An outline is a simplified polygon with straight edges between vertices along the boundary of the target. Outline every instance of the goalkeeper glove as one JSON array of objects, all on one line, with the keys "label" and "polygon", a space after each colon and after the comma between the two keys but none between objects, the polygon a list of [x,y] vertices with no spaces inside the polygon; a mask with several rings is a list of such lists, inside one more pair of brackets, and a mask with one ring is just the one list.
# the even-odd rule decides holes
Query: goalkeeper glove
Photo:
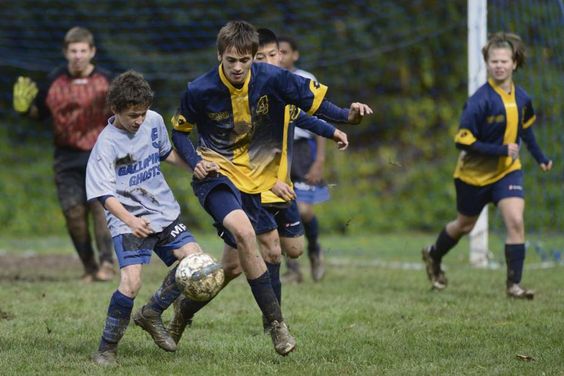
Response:
[{"label": "goalkeeper glove", "polygon": [[20,113],[26,113],[29,111],[30,107],[38,92],[37,84],[28,77],[24,77],[20,76],[14,85],[13,90],[13,106],[15,110]]}]

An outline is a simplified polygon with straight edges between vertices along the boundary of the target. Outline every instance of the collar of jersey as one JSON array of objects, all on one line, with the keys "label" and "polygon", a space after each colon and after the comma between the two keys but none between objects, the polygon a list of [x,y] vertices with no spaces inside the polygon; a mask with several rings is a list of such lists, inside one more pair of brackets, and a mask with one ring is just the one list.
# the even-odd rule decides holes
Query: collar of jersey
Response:
[{"label": "collar of jersey", "polygon": [[250,81],[251,75],[251,69],[249,69],[247,76],[243,85],[240,89],[233,86],[224,74],[222,64],[220,64],[218,68],[220,78],[223,83],[229,90],[231,94],[242,95],[246,95],[248,92],[248,85]]},{"label": "collar of jersey", "polygon": [[488,82],[493,89],[498,94],[504,99],[510,99],[514,97],[515,95],[515,87],[513,82],[511,85],[511,92],[509,93],[505,92],[500,86],[496,85],[495,81],[489,77]]}]

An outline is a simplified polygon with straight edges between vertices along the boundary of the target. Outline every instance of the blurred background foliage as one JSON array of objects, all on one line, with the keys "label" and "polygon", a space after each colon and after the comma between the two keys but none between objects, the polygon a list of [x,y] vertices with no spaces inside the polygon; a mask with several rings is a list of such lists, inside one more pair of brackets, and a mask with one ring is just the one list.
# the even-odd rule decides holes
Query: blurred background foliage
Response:
[{"label": "blurred background foliage", "polygon": [[[467,0],[409,0],[308,0],[286,2],[262,0],[229,1],[125,0],[70,1],[22,0],[0,3],[0,132],[0,234],[47,234],[64,232],[64,222],[57,203],[51,167],[52,153],[50,126],[16,116],[11,109],[11,87],[18,75],[27,75],[40,82],[50,70],[65,62],[61,52],[62,40],[66,31],[76,25],[87,27],[94,33],[98,50],[95,63],[117,73],[130,68],[143,72],[157,94],[154,108],[168,120],[177,107],[180,94],[188,81],[216,66],[215,38],[220,27],[230,19],[244,19],[260,27],[268,27],[280,35],[291,35],[298,40],[302,58],[298,64],[329,86],[328,99],[344,107],[355,101],[367,102],[376,113],[359,126],[342,126],[350,135],[351,147],[344,154],[329,146],[326,174],[333,199],[317,208],[323,229],[344,233],[356,233],[401,230],[436,231],[456,213],[452,173],[457,155],[453,140],[467,92]],[[516,80],[533,96],[538,118],[535,128],[539,142],[547,154],[555,160],[555,172],[541,175],[530,156],[523,152],[528,200],[527,227],[541,233],[562,229],[563,196],[562,189],[562,138],[564,70],[563,63],[564,17],[558,0],[489,0],[489,30],[506,30],[520,33],[529,48],[529,64],[516,75]],[[189,186],[190,177],[165,167],[168,180],[182,206],[185,221],[196,230],[211,230],[211,220],[199,206]]]}]

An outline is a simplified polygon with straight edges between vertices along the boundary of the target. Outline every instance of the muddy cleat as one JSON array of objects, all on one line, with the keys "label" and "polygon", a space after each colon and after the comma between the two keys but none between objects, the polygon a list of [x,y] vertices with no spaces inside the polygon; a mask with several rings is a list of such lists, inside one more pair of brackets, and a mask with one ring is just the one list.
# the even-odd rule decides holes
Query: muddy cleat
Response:
[{"label": "muddy cleat", "polygon": [[432,246],[427,246],[421,250],[422,255],[422,259],[425,264],[426,268],[426,272],[428,277],[432,284],[432,288],[439,291],[445,289],[447,285],[447,280],[444,272],[441,268],[440,262],[435,261],[430,255],[430,251]]},{"label": "muddy cleat", "polygon": [[80,281],[80,282],[85,284],[89,284],[95,281],[96,279],[96,274],[94,273],[85,273],[81,276]]},{"label": "muddy cleat", "polygon": [[296,283],[298,284],[303,282],[303,275],[300,269],[300,264],[298,260],[288,258],[286,263],[287,269],[286,273],[283,274],[280,281],[284,284],[291,284]]},{"label": "muddy cleat", "polygon": [[325,274],[324,258],[323,249],[319,248],[317,253],[313,253],[309,255],[310,262],[311,268],[311,273],[313,281],[318,282],[323,278]]},{"label": "muddy cleat", "polygon": [[507,284],[507,290],[506,290],[508,298],[533,300],[534,298],[534,291],[522,287],[518,284],[511,282]]},{"label": "muddy cleat", "polygon": [[110,281],[114,278],[115,274],[115,272],[112,264],[106,261],[104,262],[103,262],[99,269],[96,273],[94,278],[98,281]]},{"label": "muddy cleat", "polygon": [[176,351],[176,343],[167,331],[162,322],[161,315],[145,305],[133,317],[135,324],[139,326],[150,334],[156,345],[166,351],[172,352]]},{"label": "muddy cleat", "polygon": [[275,320],[270,323],[270,332],[274,347],[277,353],[283,356],[287,355],[294,350],[296,346],[296,342],[294,337],[290,334],[287,325],[283,322],[279,322]]},{"label": "muddy cleat", "polygon": [[173,304],[174,310],[174,314],[172,319],[169,324],[167,329],[169,334],[176,344],[178,344],[186,327],[191,326],[192,322],[192,318],[185,317],[181,309],[181,302],[183,298],[181,296],[175,300]]},{"label": "muddy cleat", "polygon": [[115,349],[108,349],[104,351],[99,351],[95,352],[92,356],[92,361],[98,365],[103,366],[113,366],[117,364],[117,348],[113,348]]}]

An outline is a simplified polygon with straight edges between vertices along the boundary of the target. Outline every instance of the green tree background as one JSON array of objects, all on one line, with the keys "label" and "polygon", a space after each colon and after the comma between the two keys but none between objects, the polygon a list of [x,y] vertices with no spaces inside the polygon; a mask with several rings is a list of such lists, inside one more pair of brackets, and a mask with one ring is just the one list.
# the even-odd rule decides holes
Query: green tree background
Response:
[{"label": "green tree background", "polygon": [[[156,93],[155,109],[168,119],[174,112],[185,83],[217,65],[214,39],[220,27],[229,19],[245,19],[260,27],[269,27],[277,33],[297,37],[302,55],[299,65],[329,86],[329,99],[345,107],[354,100],[368,103],[376,114],[359,126],[343,128],[350,134],[351,148],[343,154],[329,147],[326,175],[331,187],[332,200],[318,208],[324,230],[348,233],[402,230],[435,231],[455,215],[455,196],[451,177],[457,154],[452,141],[467,93],[467,1],[409,0],[398,1],[354,0],[349,2],[312,0],[297,2],[257,1],[199,1],[185,2],[172,0],[114,1],[21,1],[0,3],[0,66],[2,73],[0,80],[0,234],[17,235],[63,233],[64,222],[57,203],[51,169],[52,153],[50,125],[29,121],[11,112],[11,86],[18,75],[29,75],[40,82],[53,67],[64,62],[61,52],[61,41],[67,29],[76,25],[86,26],[94,32],[98,49],[97,63],[118,73],[127,69],[136,69],[146,76]],[[562,226],[562,176],[561,157],[563,107],[563,29],[557,1],[547,0],[537,2],[489,0],[490,30],[509,30],[519,33],[529,46],[530,64],[516,75],[516,80],[532,94],[537,111],[537,136],[546,153],[555,160],[556,172],[542,176],[527,153],[522,153],[526,174],[528,229],[553,232]],[[190,188],[190,177],[166,167],[165,173],[181,204],[186,222],[196,230],[211,230],[211,220],[199,206]]]}]

